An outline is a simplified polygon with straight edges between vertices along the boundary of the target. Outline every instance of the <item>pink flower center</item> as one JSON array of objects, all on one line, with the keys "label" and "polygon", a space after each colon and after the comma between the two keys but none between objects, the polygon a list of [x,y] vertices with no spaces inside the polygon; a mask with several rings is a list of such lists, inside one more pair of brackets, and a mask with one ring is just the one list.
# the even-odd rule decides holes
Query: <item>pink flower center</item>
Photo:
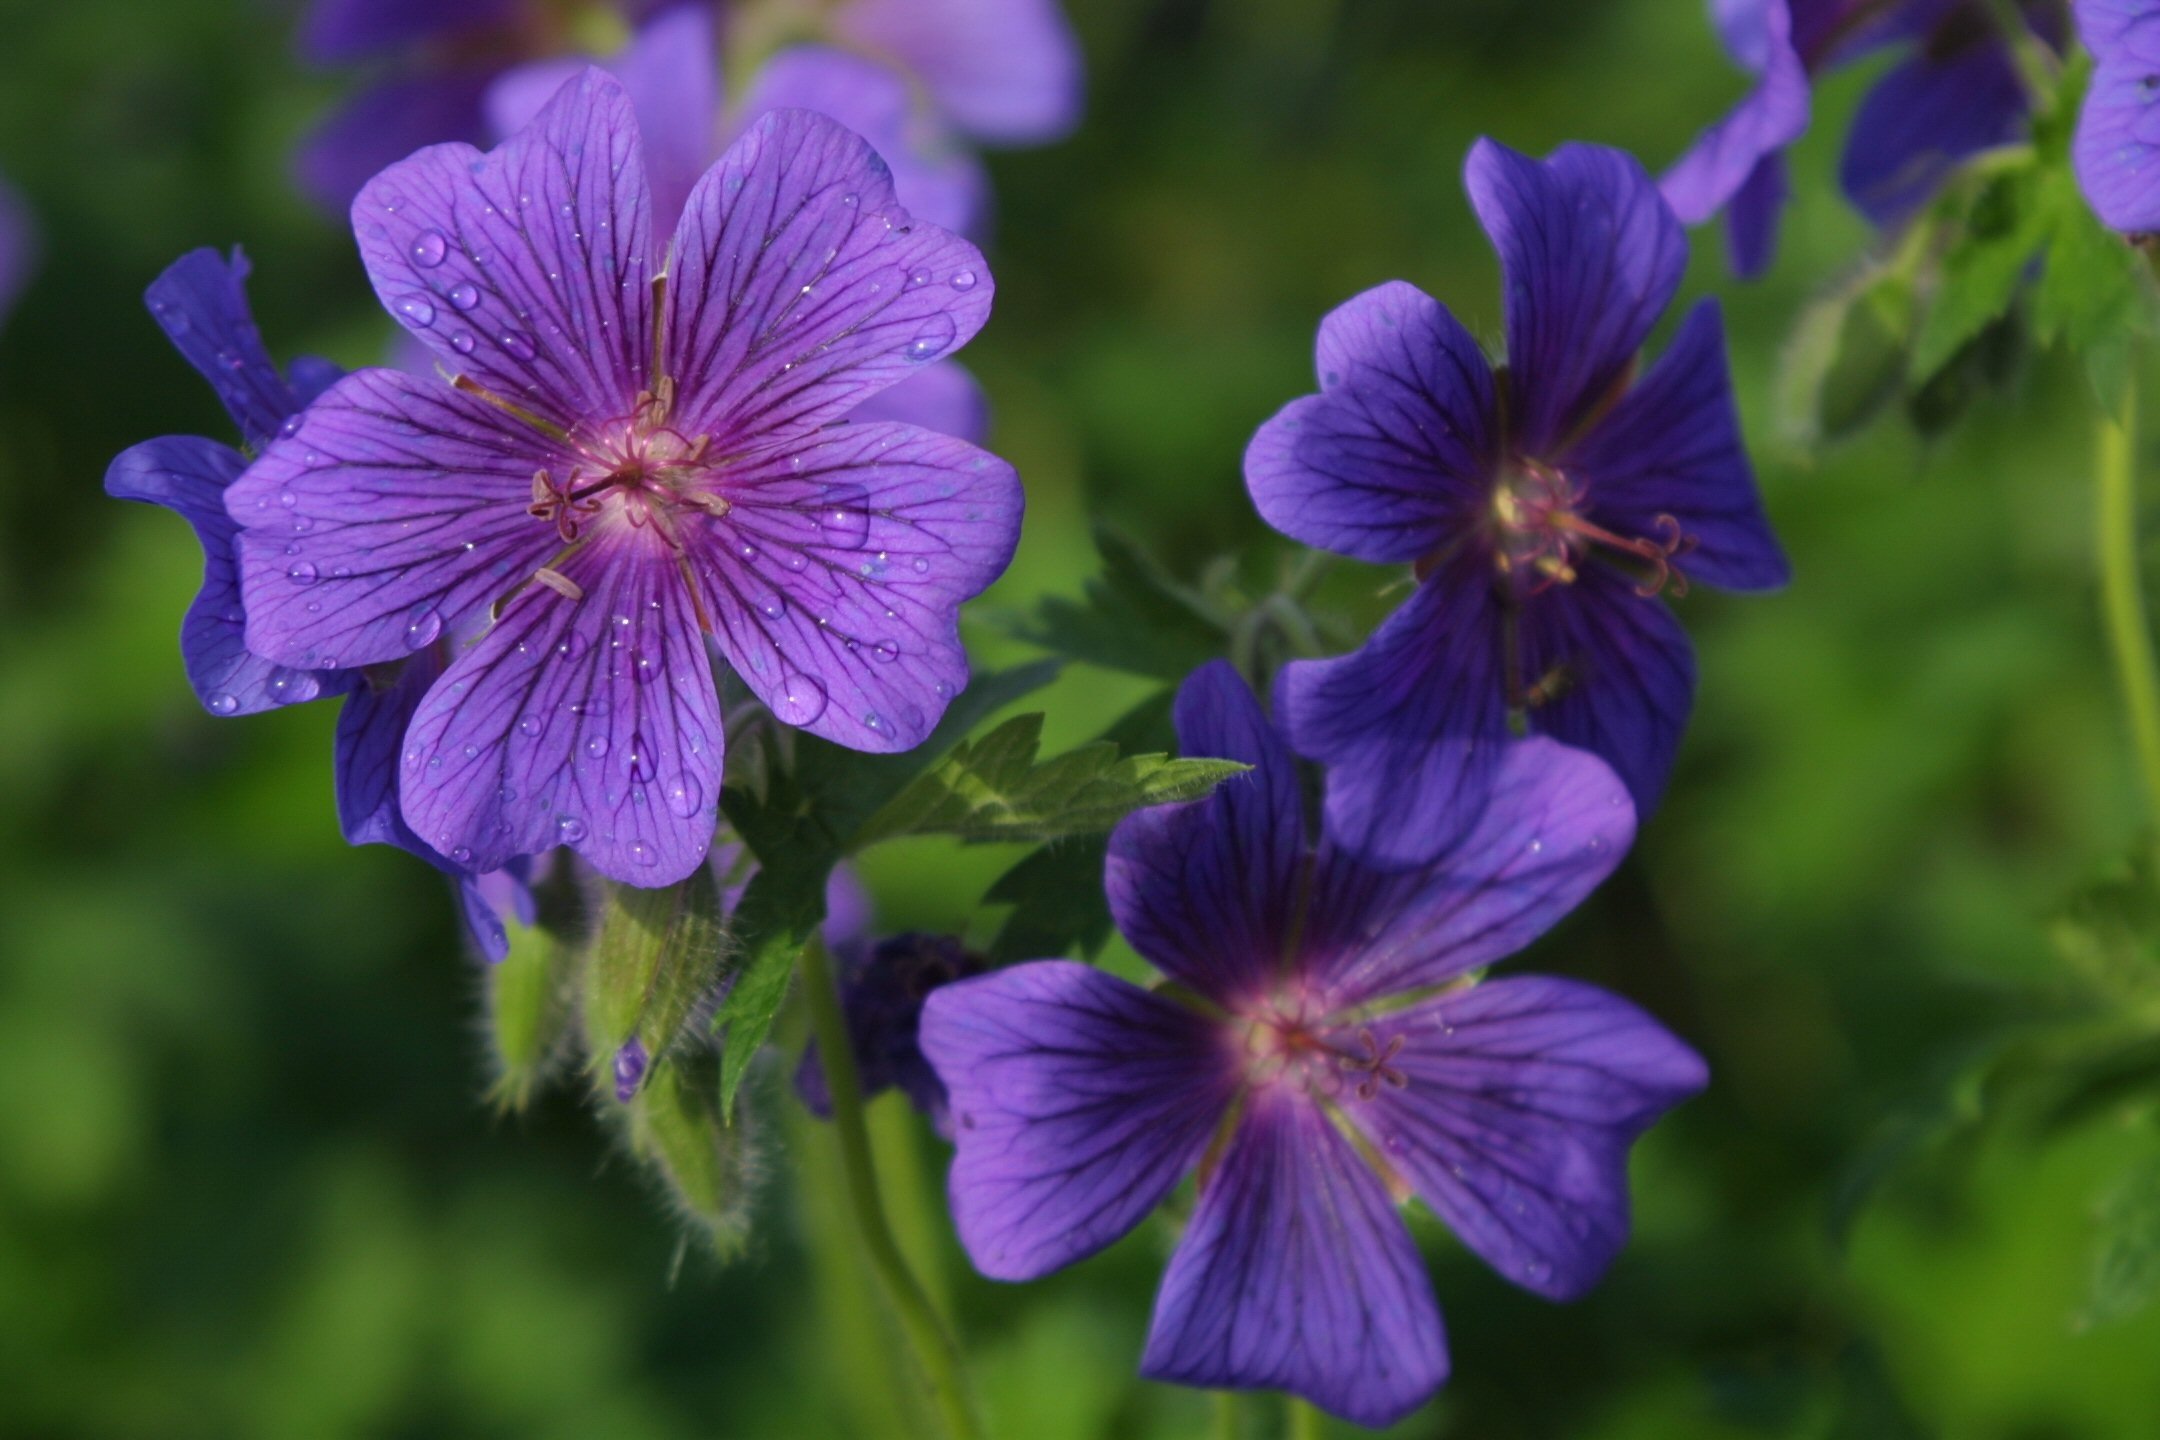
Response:
[{"label": "pink flower center", "polygon": [[570,437],[579,458],[559,477],[548,470],[535,472],[528,514],[552,524],[565,545],[575,543],[583,529],[596,517],[614,511],[634,527],[657,525],[670,543],[681,549],[674,515],[685,508],[721,518],[733,508],[716,488],[717,471],[707,458],[710,436],[687,437],[668,424],[673,385],[664,380],[658,392],[641,394],[631,415],[602,425],[589,435]]},{"label": "pink flower center", "polygon": [[1349,1090],[1364,1102],[1376,1098],[1383,1085],[1398,1090],[1408,1088],[1409,1076],[1394,1063],[1404,1049],[1405,1037],[1399,1032],[1382,1040],[1370,1026],[1345,1024],[1340,1016],[1318,1013],[1308,1002],[1282,997],[1262,1003],[1248,1018],[1244,1027],[1242,1060],[1246,1082],[1256,1087],[1287,1086],[1309,1097],[1332,1100]]},{"label": "pink flower center", "polygon": [[1556,584],[1572,584],[1578,577],[1578,563],[1594,549],[1601,549],[1639,575],[1637,591],[1646,598],[1670,587],[1675,596],[1685,595],[1688,581],[1675,562],[1696,544],[1672,514],[1660,514],[1655,518],[1656,538],[1623,536],[1585,519],[1586,491],[1561,470],[1534,460],[1519,459],[1505,468],[1493,489],[1488,519],[1488,542],[1498,570],[1515,585],[1520,596],[1534,595]]}]

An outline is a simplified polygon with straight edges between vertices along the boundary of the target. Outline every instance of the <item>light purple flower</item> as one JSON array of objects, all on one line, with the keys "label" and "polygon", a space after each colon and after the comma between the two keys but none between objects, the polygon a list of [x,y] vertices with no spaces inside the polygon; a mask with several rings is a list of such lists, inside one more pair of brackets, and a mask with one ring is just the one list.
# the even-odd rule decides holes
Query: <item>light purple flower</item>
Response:
[{"label": "light purple flower", "polygon": [[2081,188],[2103,223],[2118,231],[2141,235],[2160,231],[2160,51],[2160,0],[2076,0],[2074,11],[2080,36],[2096,62],[2073,142],[2073,164]]},{"label": "light purple flower", "polygon": [[1414,565],[1418,588],[1357,653],[1334,660],[1293,662],[1285,669],[1280,714],[1297,748],[1330,766],[1328,821],[1338,840],[1411,862],[1431,834],[1425,818],[1471,805],[1511,733],[1511,719],[1607,759],[1647,813],[1663,789],[1692,701],[1695,665],[1686,636],[1656,593],[1695,580],[1743,591],[1782,584],[1788,570],[1759,503],[1733,408],[1719,311],[1706,300],[1685,319],[1659,362],[1636,383],[1636,353],[1678,286],[1686,254],[1678,224],[1634,159],[1604,147],[1566,146],[1542,163],[1481,140],[1466,165],[1471,202],[1502,257],[1508,349],[1503,381],[1447,309],[1410,285],[1394,281],[1352,299],[1322,321],[1316,350],[1321,393],[1294,401],[1256,433],[1245,458],[1247,485],[1263,518],[1293,539],[1370,562]]},{"label": "light purple flower", "polygon": [[1241,680],[1220,661],[1188,680],[1176,708],[1182,749],[1254,764],[1206,800],[1130,816],[1113,835],[1106,884],[1119,929],[1170,984],[1151,992],[1077,963],[1036,961],[937,989],[923,1009],[922,1047],[950,1091],[956,1149],[949,1190],[960,1237],[977,1267],[995,1279],[1030,1280],[1098,1251],[1130,1230],[1196,1170],[1199,1197],[1157,1299],[1142,1369],[1151,1378],[1218,1388],[1281,1387],[1362,1425],[1391,1424],[1424,1401],[1447,1375],[1445,1340],[1430,1283],[1395,1203],[1415,1194],[1507,1279],[1552,1300],[1584,1294],[1625,1243],[1627,1150],[1654,1118],[1705,1085],[1702,1060],[1632,1005],[1583,983],[1530,977],[1478,982],[1475,973],[1538,936],[1608,874],[1633,837],[1633,812],[1620,782],[1595,758],[1537,739],[1511,748],[1483,811],[1428,816],[1453,839],[1433,865],[1405,873],[1370,870],[1323,837],[1308,847],[1295,765]]},{"label": "light purple flower", "polygon": [[[1699,224],[1726,209],[1733,268],[1746,277],[1768,265],[1787,188],[1783,151],[1807,129],[1812,76],[1870,53],[1894,47],[1902,56],[1872,87],[1854,118],[1841,163],[1841,183],[1851,201],[1879,226],[1896,225],[1926,201],[1955,167],[1976,152],[2014,140],[2024,129],[2031,105],[1991,4],[1971,0],[1712,0],[1713,16],[1728,52],[1756,80],[1755,87],[1726,118],[1709,129],[1662,180],[1666,197],[1685,224]],[[2059,7],[2051,0],[2024,0],[2020,7],[2035,35],[2058,48],[2063,38]]]},{"label": "light purple flower", "polygon": [[[445,663],[445,645],[429,645],[398,663],[369,670],[282,666],[246,650],[236,524],[225,508],[225,490],[247,465],[246,455],[220,442],[188,435],[147,440],[119,455],[108,469],[104,487],[116,498],[162,505],[188,520],[204,549],[204,583],[182,622],[181,641],[185,672],[203,707],[219,717],[248,714],[331,695],[345,695],[334,751],[335,788],[342,832],[350,844],[386,843],[410,851],[459,882],[461,912],[483,955],[499,961],[508,949],[501,916],[521,907],[522,874],[472,875],[418,840],[395,809],[394,764],[412,708]],[[328,361],[302,356],[284,373],[270,360],[243,291],[249,263],[238,249],[228,258],[202,248],[175,261],[147,288],[146,303],[168,338],[217,393],[252,451],[297,428],[299,411],[344,373]]]},{"label": "light purple flower", "polygon": [[885,168],[858,136],[803,110],[768,115],[697,184],[671,246],[657,243],[632,101],[612,76],[586,70],[529,127],[486,155],[455,143],[426,149],[372,180],[353,207],[362,254],[382,302],[458,376],[451,386],[388,370],[361,371],[329,390],[227,493],[240,522],[249,647],[289,665],[364,665],[399,659],[478,607],[497,617],[419,701],[400,759],[402,813],[416,832],[457,864],[483,870],[565,843],[610,877],[650,886],[683,878],[711,848],[721,776],[722,727],[706,637],[776,718],[857,750],[892,751],[918,744],[968,677],[956,609],[1004,570],[1016,542],[1022,500],[1012,467],[968,443],[899,424],[833,424],[872,394],[965,343],[987,319],[993,283],[977,249],[898,206]]},{"label": "light purple flower", "polygon": [[958,130],[984,143],[1013,146],[1041,144],[1062,138],[1078,125],[1084,101],[1083,65],[1079,46],[1057,0],[843,0],[826,21],[836,40],[888,59],[920,79],[945,117]]},{"label": "light purple flower", "polygon": [[35,267],[38,256],[36,232],[27,206],[13,187],[0,176],[0,324],[4,322]]}]

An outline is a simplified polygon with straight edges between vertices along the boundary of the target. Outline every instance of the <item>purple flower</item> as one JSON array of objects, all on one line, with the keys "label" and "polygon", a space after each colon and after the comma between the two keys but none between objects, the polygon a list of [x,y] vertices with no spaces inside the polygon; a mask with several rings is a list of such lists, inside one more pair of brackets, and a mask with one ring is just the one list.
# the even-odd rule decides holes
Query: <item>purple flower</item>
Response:
[{"label": "purple flower", "polygon": [[36,264],[38,248],[35,229],[28,208],[14,188],[0,176],[0,324],[4,322]]},{"label": "purple flower", "polygon": [[1130,816],[1113,835],[1106,884],[1119,929],[1169,983],[1151,992],[1077,963],[1035,961],[939,989],[925,1005],[921,1045],[950,1091],[957,1144],[949,1191],[961,1239],[978,1268],[995,1279],[1034,1279],[1119,1239],[1196,1170],[1199,1198],[1158,1295],[1142,1369],[1151,1378],[1218,1388],[1286,1388],[1358,1424],[1390,1424],[1429,1397],[1448,1372],[1441,1321],[1424,1267],[1394,1204],[1415,1194],[1506,1278],[1544,1297],[1568,1300],[1591,1287],[1626,1240],[1628,1147],[1657,1116],[1705,1085],[1703,1061],[1634,1006],[1583,983],[1535,976],[1478,982],[1475,973],[1541,934],[1607,875],[1633,837],[1633,812],[1618,779],[1597,759],[1536,738],[1511,747],[1481,813],[1428,815],[1453,838],[1433,865],[1406,873],[1370,870],[1324,837],[1308,848],[1293,760],[1236,674],[1219,661],[1188,680],[1176,707],[1182,748],[1255,765],[1205,800]]},{"label": "purple flower", "polygon": [[1078,125],[1084,100],[1083,67],[1079,46],[1057,0],[843,0],[826,23],[837,41],[892,60],[920,79],[949,123],[972,138],[994,145],[1035,145],[1060,139]]},{"label": "purple flower", "polygon": [[[950,1135],[947,1091],[921,1051],[918,1033],[923,1004],[929,995],[942,986],[983,972],[987,963],[953,937],[910,933],[894,936],[842,959],[841,1000],[864,1099],[896,1086],[943,1134]],[[831,1116],[830,1092],[815,1040],[805,1050],[795,1077],[796,1092],[808,1109],[822,1118]]]},{"label": "purple flower", "polygon": [[[398,664],[369,670],[283,666],[246,650],[236,523],[225,509],[225,491],[248,465],[242,452],[208,438],[175,435],[143,442],[114,459],[104,485],[117,498],[162,505],[188,520],[204,549],[204,583],[181,625],[183,666],[200,702],[214,715],[233,717],[340,693],[348,697],[339,719],[334,766],[341,827],[349,844],[388,843],[412,852],[460,882],[462,914],[484,955],[499,961],[508,947],[501,915],[531,906],[520,874],[474,876],[418,840],[395,811],[394,763],[412,707],[444,663],[443,646],[427,646]],[[344,373],[326,361],[302,356],[283,374],[268,356],[243,291],[249,263],[237,248],[229,259],[202,248],[175,261],[148,288],[145,301],[167,336],[216,391],[252,451],[297,428],[299,411]]]},{"label": "purple flower", "polygon": [[2153,162],[2160,149],[2160,20],[2160,0],[2078,0],[2074,8],[2080,35],[2096,62],[2073,142],[2073,163],[2080,186],[2102,222],[2130,235],[2160,232],[2160,174]]},{"label": "purple flower", "polygon": [[[1684,222],[1697,225],[1726,208],[1733,268],[1744,277],[1761,272],[1774,252],[1777,222],[1787,191],[1783,150],[1806,131],[1813,75],[1887,47],[1903,55],[1872,87],[1854,118],[1841,165],[1841,183],[1851,201],[1879,226],[1894,225],[1919,208],[1956,166],[1977,152],[2015,139],[2023,130],[2031,105],[1991,5],[1973,0],[1713,0],[1713,14],[1728,53],[1757,80],[1755,88],[1726,118],[1707,130],[1662,180],[1666,197]],[[2048,44],[2059,46],[2063,37],[2059,6],[2048,0],[2020,0],[2028,25]]]},{"label": "purple flower", "polygon": [[1328,821],[1338,840],[1412,862],[1431,833],[1425,818],[1466,806],[1495,764],[1515,720],[1610,761],[1645,812],[1661,793],[1693,698],[1694,662],[1686,637],[1656,592],[1694,580],[1741,590],[1779,585],[1788,572],[1758,500],[1733,409],[1719,311],[1706,300],[1685,319],[1659,363],[1634,384],[1635,354],[1677,288],[1686,255],[1680,228],[1638,163],[1616,150],[1568,145],[1541,163],[1481,140],[1466,165],[1471,202],[1500,253],[1506,292],[1507,366],[1497,378],[1471,336],[1442,305],[1397,281],[1354,298],[1322,321],[1316,354],[1322,393],[1294,401],[1256,433],[1245,458],[1248,487],[1263,518],[1293,539],[1373,563],[1414,565],[1418,589],[1354,655],[1286,667],[1279,710],[1296,747],[1330,766]]},{"label": "purple flower", "polygon": [[362,254],[384,305],[458,377],[452,386],[389,370],[360,371],[331,389],[233,485],[251,649],[289,665],[369,665],[399,659],[483,607],[496,619],[419,700],[399,760],[402,813],[415,832],[458,865],[482,870],[564,843],[612,878],[651,886],[683,878],[711,848],[721,776],[722,723],[706,638],[778,719],[857,750],[894,751],[918,744],[968,677],[956,609],[1004,570],[1016,542],[1022,499],[1011,466],[965,442],[890,422],[832,425],[865,398],[969,340],[987,318],[993,284],[976,247],[900,209],[885,168],[861,140],[820,115],[785,110],[760,121],[696,186],[671,244],[656,244],[637,124],[621,84],[589,69],[553,99],[531,126],[486,155],[458,143],[426,149],[372,180],[353,207]]}]

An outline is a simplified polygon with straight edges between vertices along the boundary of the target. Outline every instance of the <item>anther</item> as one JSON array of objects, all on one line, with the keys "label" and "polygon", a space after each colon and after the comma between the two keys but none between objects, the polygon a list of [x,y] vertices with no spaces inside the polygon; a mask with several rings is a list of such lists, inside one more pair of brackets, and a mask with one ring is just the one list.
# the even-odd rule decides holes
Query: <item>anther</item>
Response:
[{"label": "anther", "polygon": [[541,567],[534,572],[534,578],[544,586],[573,601],[583,600],[584,592],[581,586],[560,572],[548,567]]},{"label": "anther", "polygon": [[1362,1059],[1344,1055],[1337,1056],[1340,1069],[1350,1073],[1365,1072],[1365,1077],[1355,1086],[1358,1099],[1368,1102],[1376,1098],[1383,1083],[1392,1089],[1403,1090],[1408,1087],[1409,1078],[1405,1072],[1390,1063],[1403,1049],[1406,1037],[1400,1032],[1390,1036],[1384,1048],[1370,1026],[1359,1030],[1359,1038],[1368,1054]]}]

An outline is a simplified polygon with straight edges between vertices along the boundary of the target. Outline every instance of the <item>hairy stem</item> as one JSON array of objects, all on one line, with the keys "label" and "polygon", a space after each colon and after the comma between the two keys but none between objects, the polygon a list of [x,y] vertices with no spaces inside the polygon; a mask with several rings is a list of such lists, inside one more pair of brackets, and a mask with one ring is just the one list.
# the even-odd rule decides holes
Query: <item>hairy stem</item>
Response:
[{"label": "hairy stem", "polygon": [[834,1132],[838,1140],[849,1206],[863,1250],[893,1309],[952,1440],[978,1440],[981,1434],[968,1392],[960,1349],[900,1252],[885,1213],[865,1122],[860,1087],[829,956],[815,935],[803,948],[801,960],[805,994],[830,1098]]},{"label": "hairy stem", "polygon": [[2160,666],[2156,666],[2141,578],[2136,477],[2136,397],[2134,380],[2127,381],[2116,413],[2102,416],[2098,437],[2096,535],[2104,620],[2153,820],[2160,824]]}]

